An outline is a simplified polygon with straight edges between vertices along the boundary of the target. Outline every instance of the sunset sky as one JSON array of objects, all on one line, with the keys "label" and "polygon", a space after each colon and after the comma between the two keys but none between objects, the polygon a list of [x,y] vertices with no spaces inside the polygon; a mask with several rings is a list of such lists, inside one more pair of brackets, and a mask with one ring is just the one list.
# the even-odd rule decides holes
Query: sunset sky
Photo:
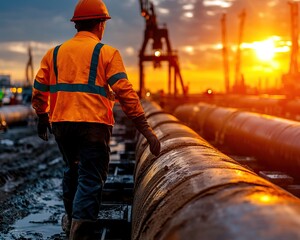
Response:
[{"label": "sunset sky", "polygon": [[[221,17],[224,12],[227,16],[227,27],[230,67],[230,85],[234,83],[235,60],[239,30],[240,20],[239,16],[244,8],[246,15],[243,36],[241,63],[241,72],[244,76],[247,85],[263,88],[281,85],[281,75],[289,71],[291,35],[290,26],[290,7],[287,0],[153,0],[159,25],[167,24],[172,48],[178,51],[181,72],[184,83],[189,86],[190,93],[201,92],[209,88],[219,91],[224,91],[224,80],[222,50]],[[25,78],[25,68],[28,57],[28,45],[32,47],[35,74],[38,70],[41,59],[48,49],[57,45],[72,37],[75,33],[74,24],[70,22],[77,0],[15,0],[13,1],[0,1],[0,74],[10,74],[13,82],[22,82]],[[103,42],[119,49],[123,57],[129,78],[137,90],[139,86],[138,54],[142,43],[145,24],[144,18],[140,14],[139,0],[105,0],[112,17],[108,22]],[[167,65],[163,64],[161,69],[153,69],[152,64],[148,63],[146,69],[146,87],[152,91],[156,91],[162,88],[167,89]]]}]

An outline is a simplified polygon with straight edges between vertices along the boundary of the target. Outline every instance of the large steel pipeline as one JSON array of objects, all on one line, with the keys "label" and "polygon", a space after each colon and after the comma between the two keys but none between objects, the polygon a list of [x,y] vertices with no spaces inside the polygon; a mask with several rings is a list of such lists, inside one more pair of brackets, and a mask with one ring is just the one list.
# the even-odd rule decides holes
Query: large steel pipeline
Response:
[{"label": "large steel pipeline", "polygon": [[295,101],[291,99],[287,99],[285,96],[279,95],[273,95],[268,96],[264,95],[259,96],[255,95],[249,95],[245,96],[237,95],[227,95],[218,99],[215,104],[225,107],[231,107],[248,110],[249,111],[254,111],[267,114],[284,114],[282,113],[292,110],[290,109],[286,109],[286,104]]},{"label": "large steel pipeline", "polygon": [[231,95],[221,96],[217,95],[209,99],[210,103],[214,103],[219,106],[226,107],[230,107],[242,109],[246,111],[257,112],[261,113],[266,114],[274,115],[282,117],[282,116],[293,119],[299,119],[300,99],[292,99],[287,97],[283,95],[245,95],[247,96],[236,95]]},{"label": "large steel pipeline", "polygon": [[23,123],[27,123],[30,118],[34,118],[35,114],[35,113],[32,107],[28,105],[11,105],[7,106],[1,106],[0,109],[0,122],[9,126],[16,124]]},{"label": "large steel pipeline", "polygon": [[194,131],[181,123],[172,116],[160,110],[150,102],[143,102],[143,108],[153,112],[148,116],[148,120],[161,142],[162,146],[161,154],[157,157],[153,156],[150,151],[147,142],[143,137],[139,136],[136,151],[136,166],[134,175],[135,183],[132,217],[132,240],[169,240],[173,239],[180,240],[217,240],[221,239],[240,240],[259,240],[300,239],[300,200],[278,187],[258,176],[253,172],[245,168],[229,157],[221,153],[204,140]]},{"label": "large steel pipeline", "polygon": [[[300,122],[254,113],[242,111],[232,108],[227,108],[219,107],[202,103],[197,104],[183,105],[177,108],[174,113],[179,119],[183,121],[207,140],[212,141],[218,144],[227,146],[237,153],[255,157],[260,161],[268,166],[278,168],[291,174],[296,178],[299,178],[300,164]],[[185,118],[189,113],[193,117]]]}]

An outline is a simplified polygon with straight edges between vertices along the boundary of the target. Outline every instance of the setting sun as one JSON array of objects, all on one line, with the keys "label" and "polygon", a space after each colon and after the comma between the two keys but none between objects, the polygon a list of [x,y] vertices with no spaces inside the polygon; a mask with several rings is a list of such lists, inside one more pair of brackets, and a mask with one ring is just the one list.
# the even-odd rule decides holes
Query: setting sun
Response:
[{"label": "setting sun", "polygon": [[262,41],[258,42],[254,42],[253,45],[253,49],[255,52],[259,60],[264,61],[268,61],[272,60],[276,52],[276,49],[275,44],[273,39],[269,39]]}]

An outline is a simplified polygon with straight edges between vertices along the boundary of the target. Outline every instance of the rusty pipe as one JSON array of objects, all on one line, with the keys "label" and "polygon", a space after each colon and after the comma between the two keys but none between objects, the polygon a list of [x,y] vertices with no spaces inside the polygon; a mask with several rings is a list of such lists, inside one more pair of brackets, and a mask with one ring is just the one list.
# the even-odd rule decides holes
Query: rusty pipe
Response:
[{"label": "rusty pipe", "polygon": [[35,113],[33,108],[31,106],[27,105],[13,105],[9,106],[1,106],[0,109],[0,118],[1,122],[4,122],[9,126],[16,124],[28,122],[29,118],[33,118],[35,117]]},{"label": "rusty pipe", "polygon": [[[221,145],[225,145],[229,147],[235,152],[239,154],[254,156],[260,161],[269,166],[276,167],[288,172],[297,178],[300,170],[300,144],[299,140],[300,132],[300,122],[285,119],[262,114],[242,111],[234,108],[224,108],[202,103],[193,105],[179,106],[175,111],[175,116],[178,116],[180,120],[185,121],[182,115],[187,114],[194,111],[193,125],[189,125],[198,132],[206,139]],[[202,111],[195,112],[196,108],[202,109]]]},{"label": "rusty pipe", "polygon": [[[135,184],[132,217],[132,240],[149,240],[155,239],[159,240],[184,239],[194,240],[203,239],[225,239],[238,240],[262,239],[266,240],[293,239],[300,238],[300,201],[292,195],[258,176],[253,172],[245,168],[229,157],[223,154],[210,145],[192,130],[179,124],[161,122],[154,130],[162,143],[162,153],[157,157],[152,155],[145,141],[146,148],[136,148],[136,168],[134,176]],[[161,114],[167,114],[162,112],[148,118],[149,122]],[[167,136],[164,132],[168,125]],[[151,105],[151,103],[143,103],[143,105]],[[145,140],[140,138],[140,142]]]}]

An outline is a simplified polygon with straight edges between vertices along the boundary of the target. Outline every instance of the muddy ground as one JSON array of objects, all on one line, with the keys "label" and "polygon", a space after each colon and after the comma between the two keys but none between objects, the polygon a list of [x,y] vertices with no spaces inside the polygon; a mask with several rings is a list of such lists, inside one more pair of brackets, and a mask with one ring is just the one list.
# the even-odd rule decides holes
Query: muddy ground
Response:
[{"label": "muddy ground", "polygon": [[[19,240],[32,239],[39,239],[55,240],[66,239],[66,235],[62,232],[60,222],[64,211],[62,201],[62,190],[61,183],[63,172],[64,164],[52,134],[47,143],[37,137],[36,128],[35,124],[30,124],[25,126],[17,126],[9,128],[7,132],[0,132],[0,240],[21,239]],[[124,134],[132,138],[122,127],[119,127],[117,122],[114,128],[114,135],[111,140],[111,149],[112,153],[111,157],[112,169],[113,174],[110,174],[107,183],[107,194],[104,194],[104,201],[109,204],[104,206],[100,214],[105,218],[109,220],[104,229],[106,233],[105,239],[128,239],[130,232],[130,222],[131,198],[133,182],[132,175],[132,162],[134,155],[124,152],[124,140],[121,140]],[[109,231],[113,232],[113,226],[126,228],[122,236],[109,235]],[[130,167],[126,167],[122,170],[119,163],[122,156],[126,156]],[[113,197],[117,201],[112,201]]]},{"label": "muddy ground", "polygon": [[1,133],[0,148],[0,161],[1,165],[0,176],[0,211],[1,215],[0,222],[0,239],[64,239],[60,226],[60,219],[63,212],[63,207],[61,199],[61,181],[63,169],[63,162],[53,137],[52,135],[47,143],[37,137],[35,126],[18,126],[8,129],[6,133]]}]

